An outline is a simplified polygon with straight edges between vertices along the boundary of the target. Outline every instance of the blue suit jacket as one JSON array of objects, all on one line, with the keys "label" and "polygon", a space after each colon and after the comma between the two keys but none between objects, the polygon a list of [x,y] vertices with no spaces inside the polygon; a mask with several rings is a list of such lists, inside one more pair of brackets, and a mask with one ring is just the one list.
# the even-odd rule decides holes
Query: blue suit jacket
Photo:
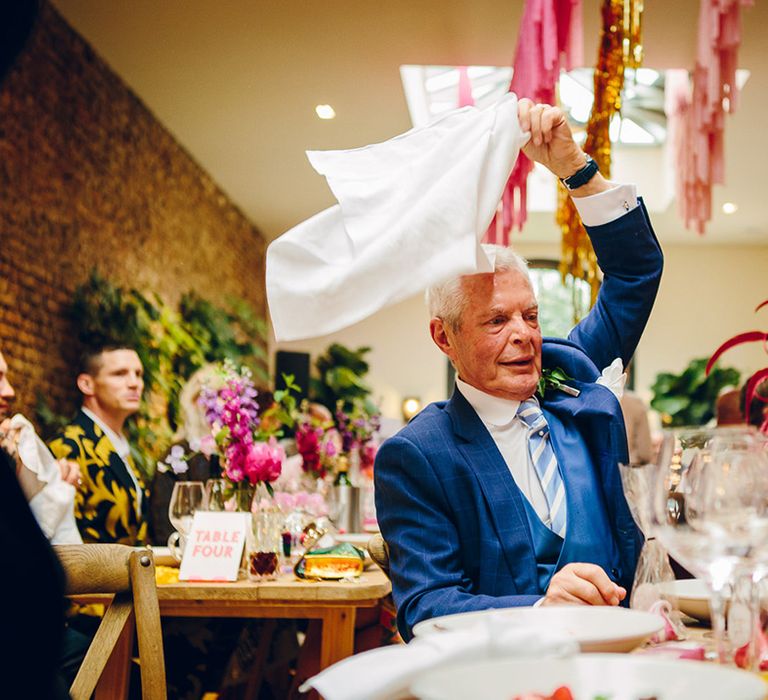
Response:
[{"label": "blue suit jacket", "polygon": [[[533,604],[542,594],[538,587],[535,553],[522,496],[486,427],[458,390],[449,401],[431,404],[378,450],[375,467],[377,517],[389,548],[393,591],[401,634],[409,640],[412,626],[423,619],[456,612]],[[577,398],[558,391],[548,391],[542,406],[550,421],[552,439],[568,492],[570,468],[568,457],[559,446],[573,444],[574,430],[588,450],[599,487],[584,497],[586,504],[604,509],[613,542],[605,544],[619,557],[619,566],[608,574],[627,589],[631,586],[641,540],[624,498],[617,462],[628,462],[625,430],[619,403],[610,390],[593,382],[617,356],[627,365],[639,340],[651,310],[661,276],[662,254],[642,204],[615,222],[587,229],[605,277],[596,305],[566,339],[544,338],[542,354],[543,367],[561,367],[574,381],[568,383],[582,391]],[[570,538],[588,530],[590,523],[569,509],[569,525],[558,568],[569,562]],[[591,551],[578,550],[579,561],[606,561],[598,546]]]}]

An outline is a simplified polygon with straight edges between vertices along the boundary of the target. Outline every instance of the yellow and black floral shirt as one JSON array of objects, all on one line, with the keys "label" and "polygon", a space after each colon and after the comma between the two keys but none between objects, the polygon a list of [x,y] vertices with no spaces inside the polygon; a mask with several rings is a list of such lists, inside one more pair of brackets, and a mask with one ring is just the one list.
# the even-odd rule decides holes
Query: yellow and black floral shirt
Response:
[{"label": "yellow and black floral shirt", "polygon": [[149,493],[129,456],[128,460],[144,496],[141,500],[141,513],[139,510],[135,484],[128,472],[127,467],[110,440],[93,420],[80,411],[75,418],[48,446],[56,457],[76,460],[80,466],[82,482],[78,488],[75,500],[75,517],[81,535],[85,543],[117,543],[129,545],[141,545],[147,541],[147,522],[146,511]]}]

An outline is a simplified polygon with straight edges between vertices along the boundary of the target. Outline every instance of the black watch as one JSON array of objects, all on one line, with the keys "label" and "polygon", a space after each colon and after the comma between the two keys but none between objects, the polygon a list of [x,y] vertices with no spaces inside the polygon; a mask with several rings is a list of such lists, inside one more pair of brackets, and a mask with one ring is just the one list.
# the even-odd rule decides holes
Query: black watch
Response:
[{"label": "black watch", "polygon": [[584,185],[590,181],[599,170],[597,163],[591,156],[585,153],[586,163],[582,168],[572,175],[566,178],[561,178],[561,181],[568,190],[574,190]]}]

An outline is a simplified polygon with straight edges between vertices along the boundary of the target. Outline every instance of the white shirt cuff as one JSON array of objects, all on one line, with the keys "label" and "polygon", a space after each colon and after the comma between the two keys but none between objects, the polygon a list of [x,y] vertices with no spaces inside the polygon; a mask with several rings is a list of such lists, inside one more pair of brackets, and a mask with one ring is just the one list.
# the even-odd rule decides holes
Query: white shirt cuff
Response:
[{"label": "white shirt cuff", "polygon": [[611,222],[621,217],[638,206],[636,186],[632,184],[626,185],[610,183],[615,185],[610,189],[593,195],[582,197],[572,197],[573,201],[585,226],[597,226]]},{"label": "white shirt cuff", "polygon": [[531,606],[535,608],[541,606],[541,605],[545,599],[545,596],[544,596],[540,598]]}]

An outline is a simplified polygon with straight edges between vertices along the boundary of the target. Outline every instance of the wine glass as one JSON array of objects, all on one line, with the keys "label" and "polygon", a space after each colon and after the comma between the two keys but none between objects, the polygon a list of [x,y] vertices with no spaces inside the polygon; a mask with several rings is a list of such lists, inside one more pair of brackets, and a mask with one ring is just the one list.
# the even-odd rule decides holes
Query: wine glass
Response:
[{"label": "wine glass", "polygon": [[765,558],[768,535],[768,465],[765,461],[765,452],[751,430],[738,428],[693,428],[667,432],[662,443],[655,479],[651,491],[651,529],[673,557],[682,565],[708,584],[711,592],[712,625],[720,663],[729,660],[725,630],[724,595],[736,578],[754,573]]},{"label": "wine glass", "polygon": [[194,513],[198,510],[203,508],[204,498],[204,486],[202,481],[177,481],[174,486],[169,504],[168,512],[170,521],[176,531],[169,536],[168,545],[173,556],[180,562],[184,549],[186,538],[191,529]]}]

